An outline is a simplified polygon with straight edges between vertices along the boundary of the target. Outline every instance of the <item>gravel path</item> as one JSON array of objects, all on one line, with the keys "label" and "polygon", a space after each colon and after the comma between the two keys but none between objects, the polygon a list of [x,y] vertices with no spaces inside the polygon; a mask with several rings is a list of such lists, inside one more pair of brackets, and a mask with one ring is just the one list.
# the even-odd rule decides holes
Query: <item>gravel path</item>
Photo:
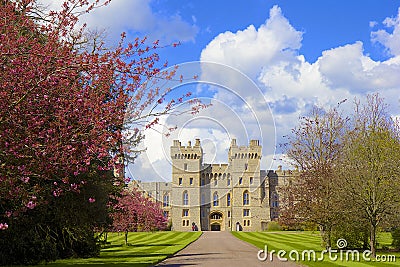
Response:
[{"label": "gravel path", "polygon": [[263,261],[258,260],[257,255],[259,249],[254,246],[236,238],[229,232],[213,232],[209,231],[203,233],[201,237],[187,247],[176,254],[172,257],[165,260],[157,265],[156,266],[166,266],[170,267],[181,266],[229,267],[230,266],[246,267],[261,266],[288,267],[300,266],[292,262],[283,262],[276,259],[272,261],[267,260]]}]

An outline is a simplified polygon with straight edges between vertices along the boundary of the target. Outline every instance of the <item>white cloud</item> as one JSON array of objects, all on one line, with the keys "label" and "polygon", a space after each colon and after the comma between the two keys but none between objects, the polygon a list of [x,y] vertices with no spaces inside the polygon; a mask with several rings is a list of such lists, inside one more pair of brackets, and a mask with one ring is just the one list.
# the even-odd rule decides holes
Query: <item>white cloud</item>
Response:
[{"label": "white cloud", "polygon": [[[346,45],[322,52],[322,56],[314,63],[307,62],[304,56],[299,54],[302,38],[302,32],[296,30],[283,15],[279,7],[275,6],[270,10],[270,16],[265,23],[257,29],[252,25],[241,31],[220,33],[204,49],[201,54],[201,60],[222,63],[236,68],[257,81],[272,109],[275,120],[278,142],[282,141],[281,137],[289,133],[291,129],[297,124],[299,116],[305,114],[313,104],[324,107],[335,106],[343,99],[349,99],[346,109],[350,109],[353,98],[362,96],[369,92],[379,91],[394,107],[392,111],[398,108],[397,100],[400,87],[400,57],[393,57],[383,62],[375,61],[365,54],[361,41]],[[400,35],[399,17],[385,19],[385,25],[394,27],[393,34],[378,32],[372,35],[378,41],[385,45],[394,55],[399,55],[397,46],[400,42],[396,40]],[[203,76],[209,78],[214,75],[224,84],[240,86],[240,82],[237,77],[229,73],[225,75],[214,71],[204,71]],[[217,90],[214,97],[223,101],[228,101],[231,106],[241,105],[222,90]],[[248,88],[241,88],[238,92],[243,96],[248,104]],[[259,113],[263,110],[256,105],[251,106]],[[272,157],[270,153],[262,152],[266,158]],[[272,133],[263,129],[265,135]],[[265,142],[264,146],[270,145]],[[246,117],[243,112],[242,117]]]},{"label": "white cloud", "polygon": [[[108,39],[114,42],[119,41],[121,32],[126,32],[128,37],[134,38],[138,35],[143,37],[147,36],[150,41],[160,40],[167,43],[180,41],[181,42],[194,41],[199,29],[195,24],[196,22],[191,23],[184,21],[179,14],[162,15],[153,10],[151,6],[152,0],[113,0],[109,5],[93,10],[88,14],[81,16],[81,23],[86,22],[89,29],[105,30]],[[41,0],[42,3],[49,5],[51,9],[56,9],[63,1],[59,1]]]},{"label": "white cloud", "polygon": [[373,32],[371,34],[372,41],[382,44],[389,53],[394,56],[400,56],[400,9],[399,7],[397,17],[393,18],[391,18],[387,17],[383,22],[384,25],[388,28],[393,28],[393,32],[391,33],[383,29]]},{"label": "white cloud", "polygon": [[363,46],[361,42],[356,42],[356,43],[336,48],[323,52],[322,57],[318,58],[319,69],[321,73],[325,78],[331,89],[344,88],[351,92],[359,93],[364,93],[378,90],[382,90],[394,88],[399,88],[400,84],[400,65],[391,61],[387,62],[378,62],[374,61],[369,57],[363,54]]},{"label": "white cloud", "polygon": [[201,53],[201,61],[208,61],[222,63],[240,70],[254,79],[261,68],[269,64],[276,64],[277,62],[293,60],[297,49],[301,48],[302,33],[296,30],[291,26],[286,18],[282,15],[281,10],[278,6],[274,6],[270,11],[270,17],[266,22],[257,29],[252,25],[248,26],[245,30],[234,33],[230,32],[221,33],[211,41]]}]

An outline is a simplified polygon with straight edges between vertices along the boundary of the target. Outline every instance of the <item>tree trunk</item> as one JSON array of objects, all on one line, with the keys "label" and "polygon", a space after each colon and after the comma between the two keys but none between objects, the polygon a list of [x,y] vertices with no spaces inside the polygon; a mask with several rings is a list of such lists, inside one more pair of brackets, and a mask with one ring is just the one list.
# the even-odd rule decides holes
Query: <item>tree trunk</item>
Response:
[{"label": "tree trunk", "polygon": [[372,256],[373,257],[375,258],[376,256],[376,224],[372,223],[371,222],[370,237],[370,248]]},{"label": "tree trunk", "polygon": [[323,241],[323,245],[328,251],[331,247],[331,227],[325,225],[321,225],[320,227],[320,231],[322,238]]},{"label": "tree trunk", "polygon": [[128,231],[125,231],[125,245],[128,245]]}]

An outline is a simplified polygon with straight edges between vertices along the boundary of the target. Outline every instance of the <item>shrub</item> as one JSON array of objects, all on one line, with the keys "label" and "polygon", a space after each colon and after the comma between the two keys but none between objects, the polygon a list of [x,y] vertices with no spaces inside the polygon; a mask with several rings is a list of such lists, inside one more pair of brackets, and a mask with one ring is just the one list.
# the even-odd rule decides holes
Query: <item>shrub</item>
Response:
[{"label": "shrub", "polygon": [[393,228],[391,232],[392,237],[393,241],[392,242],[392,246],[397,249],[400,249],[400,228]]},{"label": "shrub", "polygon": [[267,227],[267,231],[278,231],[282,230],[282,228],[279,223],[275,221],[270,221],[272,222],[268,222]]}]

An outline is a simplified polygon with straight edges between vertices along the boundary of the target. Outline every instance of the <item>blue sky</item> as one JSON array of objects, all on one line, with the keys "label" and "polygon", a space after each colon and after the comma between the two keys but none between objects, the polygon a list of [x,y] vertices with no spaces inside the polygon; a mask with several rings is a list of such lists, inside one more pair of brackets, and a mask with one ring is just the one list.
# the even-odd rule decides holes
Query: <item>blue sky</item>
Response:
[{"label": "blue sky", "polygon": [[[312,105],[327,107],[332,106],[344,99],[364,98],[367,93],[379,92],[387,100],[393,117],[400,117],[399,104],[400,80],[400,32],[399,1],[381,0],[348,1],[343,0],[275,1],[221,1],[143,0],[114,0],[107,8],[97,10],[85,19],[91,27],[106,28],[110,42],[117,39],[121,31],[128,32],[128,39],[146,35],[150,40],[159,39],[162,44],[182,42],[177,48],[167,48],[159,51],[162,60],[168,60],[170,65],[179,64],[184,72],[197,74],[204,83],[190,86],[177,86],[174,94],[179,95],[190,89],[197,96],[215,105],[195,117],[163,118],[162,122],[168,125],[176,124],[179,128],[168,140],[156,131],[145,132],[146,138],[143,145],[148,148],[130,169],[129,175],[142,180],[170,180],[169,148],[173,138],[180,138],[184,143],[195,138],[202,138],[207,162],[227,162],[227,150],[229,146],[229,138],[237,138],[240,145],[246,145],[250,138],[260,139],[263,146],[262,168],[273,169],[280,165],[286,165],[285,156],[279,149],[279,143],[284,142],[283,136],[288,134],[298,121],[299,116],[305,115]],[[223,65],[191,64],[183,65],[191,61],[214,62]],[[351,111],[352,101],[347,101],[344,108]],[[217,86],[210,86],[211,82]]]}]

